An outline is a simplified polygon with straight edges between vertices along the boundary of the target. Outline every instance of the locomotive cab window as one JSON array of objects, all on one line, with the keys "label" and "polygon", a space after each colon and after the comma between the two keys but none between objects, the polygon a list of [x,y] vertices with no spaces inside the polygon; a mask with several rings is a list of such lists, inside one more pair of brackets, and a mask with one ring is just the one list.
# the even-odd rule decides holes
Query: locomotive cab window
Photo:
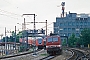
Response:
[{"label": "locomotive cab window", "polygon": [[42,43],[42,39],[38,39],[38,42],[39,44]]},{"label": "locomotive cab window", "polygon": [[47,37],[47,42],[57,42],[58,41],[58,37],[49,37],[48,39]]},{"label": "locomotive cab window", "polygon": [[52,42],[52,38],[50,36],[48,39],[47,37],[47,42]]},{"label": "locomotive cab window", "polygon": [[53,37],[53,42],[57,42],[58,41],[58,37]]}]

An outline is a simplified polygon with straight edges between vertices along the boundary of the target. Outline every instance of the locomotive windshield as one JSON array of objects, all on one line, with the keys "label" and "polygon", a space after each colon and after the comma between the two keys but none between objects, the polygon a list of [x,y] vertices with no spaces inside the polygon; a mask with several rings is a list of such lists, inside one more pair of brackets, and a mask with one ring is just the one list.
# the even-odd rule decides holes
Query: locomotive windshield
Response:
[{"label": "locomotive windshield", "polygon": [[38,43],[41,44],[42,43],[42,39],[38,39]]},{"label": "locomotive windshield", "polygon": [[57,42],[58,41],[58,37],[49,37],[48,39],[47,37],[47,42]]},{"label": "locomotive windshield", "polygon": [[53,37],[53,42],[57,42],[58,41],[58,37]]},{"label": "locomotive windshield", "polygon": [[47,42],[52,42],[52,37],[48,38],[47,37]]}]

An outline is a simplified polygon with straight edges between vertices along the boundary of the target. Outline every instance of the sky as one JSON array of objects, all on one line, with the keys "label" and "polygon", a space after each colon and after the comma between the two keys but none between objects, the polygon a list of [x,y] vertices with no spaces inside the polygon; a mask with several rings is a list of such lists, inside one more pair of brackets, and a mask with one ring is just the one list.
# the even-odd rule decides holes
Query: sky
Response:
[{"label": "sky", "polygon": [[[73,13],[88,13],[89,15],[90,11],[90,0],[0,0],[0,36],[2,33],[4,37],[5,28],[6,26],[6,30],[11,31],[13,31],[15,29],[15,25],[17,30],[19,29],[21,32],[22,25],[21,25],[24,21],[24,17],[26,20],[26,22],[33,22],[34,20],[33,21],[33,16],[28,16],[30,15],[26,16],[21,16],[24,14],[34,14],[36,15],[35,20],[36,18],[36,22],[45,22],[46,19],[48,23],[48,33],[50,33],[50,31],[53,31],[53,25],[52,23],[56,21],[56,17],[59,17],[61,13],[62,12],[61,7],[61,2],[65,2],[65,12],[67,12],[68,14],[69,11]],[[43,23],[36,23],[36,29],[40,29],[45,26],[45,23],[41,24]],[[29,25],[26,25],[26,28],[31,29],[33,29],[33,24],[27,23],[25,23]],[[10,33],[7,33],[8,36]],[[60,7],[58,7],[56,6],[60,6]],[[45,29],[44,27],[43,29]],[[18,23],[20,24],[17,24]]]}]

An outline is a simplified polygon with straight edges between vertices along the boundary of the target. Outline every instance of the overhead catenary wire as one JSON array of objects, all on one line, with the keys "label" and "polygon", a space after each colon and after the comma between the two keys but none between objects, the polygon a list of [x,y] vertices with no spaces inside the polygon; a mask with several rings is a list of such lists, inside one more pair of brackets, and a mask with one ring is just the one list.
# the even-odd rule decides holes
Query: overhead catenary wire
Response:
[{"label": "overhead catenary wire", "polygon": [[6,16],[12,18],[17,19],[15,20],[19,20],[20,16],[22,19],[22,15],[17,14],[10,12],[0,9],[0,15]]},{"label": "overhead catenary wire", "polygon": [[[10,4],[14,7],[24,11],[27,12],[27,10],[19,8],[19,7],[14,4],[11,3],[6,0],[2,0],[4,1],[9,4]],[[14,15],[18,15],[18,16],[22,17],[24,16],[19,14],[13,13]],[[28,15],[27,17],[29,17],[31,19]]]},{"label": "overhead catenary wire", "polygon": [[[16,19],[19,19],[15,17],[24,17],[22,15],[11,12],[10,12],[0,9],[0,11],[3,13],[7,13],[5,14],[0,14],[1,15],[3,15],[9,17]],[[2,0],[6,2],[7,2],[7,3],[12,5],[14,7],[20,9],[18,6],[15,5],[6,0]],[[31,20],[30,16],[26,16],[30,18],[30,20]],[[41,28],[43,28],[47,27],[45,26],[43,27]],[[22,9],[21,9],[21,10],[26,11]],[[50,25],[49,23],[48,27]],[[7,16],[7,14],[8,14],[8,15]],[[13,16],[14,16],[14,17],[13,18]],[[52,24],[52,23],[51,22],[51,24]]]},{"label": "overhead catenary wire", "polygon": [[[10,14],[15,16],[24,17],[22,15],[11,12],[10,12],[0,9],[0,10]],[[9,4],[10,4],[14,7],[22,10],[26,12],[28,12],[24,9],[22,9],[15,5],[6,0],[2,0],[4,1]],[[31,16],[26,16],[30,18],[30,20],[33,20],[29,17]],[[36,16],[36,18],[37,18],[37,17]]]},{"label": "overhead catenary wire", "polygon": [[[15,13],[3,10],[4,9],[0,9],[0,12],[5,13],[7,14],[1,14],[3,15],[7,15],[8,17],[12,16],[17,17],[24,17],[22,15]],[[2,0],[8,3],[9,4],[13,5],[13,4],[5,0]],[[14,7],[15,7],[15,6],[14,5]],[[17,7],[16,6],[16,8],[17,8]]]},{"label": "overhead catenary wire", "polygon": [[18,18],[13,17],[5,14],[1,14],[0,12],[0,15],[6,16],[12,18],[19,20],[18,19]]},{"label": "overhead catenary wire", "polygon": [[[13,5],[14,7],[22,10],[25,11],[25,10],[22,9],[15,5],[11,3],[6,0],[2,0],[8,3],[9,4]],[[26,12],[27,12],[28,11],[26,11]]]},{"label": "overhead catenary wire", "polygon": [[18,16],[22,17],[23,16],[15,13],[10,12],[0,9],[0,12],[10,14],[16,16],[14,15]]},{"label": "overhead catenary wire", "polygon": [[[47,25],[47,26],[51,25],[53,22]],[[41,28],[46,28],[46,26],[45,26]]]}]

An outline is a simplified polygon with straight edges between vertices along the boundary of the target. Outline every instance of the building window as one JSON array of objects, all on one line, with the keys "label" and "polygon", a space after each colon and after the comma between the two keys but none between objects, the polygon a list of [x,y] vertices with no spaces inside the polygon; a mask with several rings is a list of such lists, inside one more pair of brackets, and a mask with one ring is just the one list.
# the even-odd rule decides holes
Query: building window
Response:
[{"label": "building window", "polygon": [[80,25],[83,25],[83,22],[80,22]]},{"label": "building window", "polygon": [[68,22],[68,26],[71,26],[73,24],[70,22]]},{"label": "building window", "polygon": [[76,33],[76,37],[79,37],[79,33]]},{"label": "building window", "polygon": [[60,26],[63,26],[63,23],[60,23]]},{"label": "building window", "polygon": [[71,33],[68,33],[69,38],[71,35]]},{"label": "building window", "polygon": [[88,22],[89,27],[90,26],[90,22]]},{"label": "building window", "polygon": [[80,25],[80,29],[81,28],[84,26]]},{"label": "building window", "polygon": [[87,20],[87,18],[84,18],[84,20]]},{"label": "building window", "polygon": [[76,21],[76,25],[79,25],[78,21],[77,23]]},{"label": "building window", "polygon": [[60,32],[63,32],[63,30],[60,30]]},{"label": "building window", "polygon": [[67,30],[67,28],[64,28],[65,33]]},{"label": "building window", "polygon": [[83,20],[83,18],[80,18],[80,20]]},{"label": "building window", "polygon": [[80,18],[76,18],[76,20],[80,20]]},{"label": "building window", "polygon": [[75,22],[72,22],[72,25],[75,26]]},{"label": "building window", "polygon": [[71,28],[68,28],[68,31],[71,31]]},{"label": "building window", "polygon": [[85,22],[84,25],[87,25],[87,22]]},{"label": "building window", "polygon": [[67,23],[64,23],[64,26],[67,26]]},{"label": "building window", "polygon": [[79,28],[79,25],[76,25],[76,28]]},{"label": "building window", "polygon": [[75,28],[72,28],[72,31],[75,31]]},{"label": "building window", "polygon": [[76,31],[79,31],[79,28],[76,28]]},{"label": "building window", "polygon": [[84,28],[80,28],[80,31],[84,30],[82,29]]}]

